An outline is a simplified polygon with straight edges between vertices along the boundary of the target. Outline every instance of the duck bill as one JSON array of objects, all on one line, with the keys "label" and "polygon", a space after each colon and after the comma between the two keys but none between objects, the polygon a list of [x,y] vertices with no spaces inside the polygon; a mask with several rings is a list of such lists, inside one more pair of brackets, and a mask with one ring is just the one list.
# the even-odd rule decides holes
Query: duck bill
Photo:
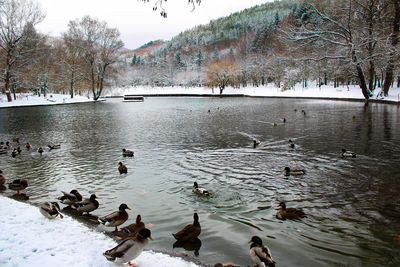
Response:
[{"label": "duck bill", "polygon": [[252,243],[252,240],[249,240],[248,243]]},{"label": "duck bill", "polygon": [[60,212],[59,215],[62,220],[64,217]]},{"label": "duck bill", "polygon": [[127,207],[127,209],[131,210],[131,208]]},{"label": "duck bill", "polygon": [[151,235],[149,238],[150,240],[154,240]]}]

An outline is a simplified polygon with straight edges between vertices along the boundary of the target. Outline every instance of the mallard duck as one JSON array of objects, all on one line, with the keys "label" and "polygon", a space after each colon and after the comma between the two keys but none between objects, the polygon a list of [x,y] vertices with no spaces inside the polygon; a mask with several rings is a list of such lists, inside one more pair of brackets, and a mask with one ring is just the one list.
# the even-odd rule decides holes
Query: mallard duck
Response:
[{"label": "mallard duck", "polygon": [[126,166],[121,162],[117,163],[119,164],[118,171],[121,173],[119,174],[127,173],[128,170]]},{"label": "mallard duck", "polygon": [[59,144],[54,144],[52,145],[48,145],[48,146],[50,150],[55,149],[60,149],[61,147],[61,145]]},{"label": "mallard duck", "polygon": [[29,143],[26,143],[25,148],[26,146],[27,150],[30,150],[31,146]]},{"label": "mallard duck", "polygon": [[197,213],[194,213],[194,217],[193,215],[194,220],[193,224],[190,224],[186,226],[181,230],[178,232],[174,234],[171,234],[175,237],[174,238],[180,241],[185,241],[194,242],[197,238],[201,232],[201,227],[199,223],[199,218]]},{"label": "mallard duck", "polygon": [[286,208],[286,204],[284,202],[280,202],[277,206],[280,206],[280,211],[279,211],[282,218],[286,219],[297,218],[301,218],[306,217],[306,214],[301,210],[303,209],[295,208]]},{"label": "mallard duck", "polygon": [[70,193],[69,193],[62,191],[63,194],[64,195],[58,198],[62,204],[71,205],[74,203],[81,201],[82,201],[82,196],[78,191],[74,189],[75,190],[71,190]]},{"label": "mallard duck", "polygon": [[92,194],[89,199],[86,199],[82,201],[76,202],[71,205],[71,207],[81,213],[85,212],[89,215],[91,214],[89,213],[95,210],[99,207],[99,202],[95,199],[98,197],[94,194]]},{"label": "mallard duck", "polygon": [[123,148],[122,151],[123,156],[128,157],[132,157],[134,156],[134,152],[130,150],[125,150],[127,149]]},{"label": "mallard duck", "polygon": [[23,179],[17,179],[12,182],[13,183],[8,183],[8,186],[10,190],[18,191],[17,192],[17,194],[20,195],[20,190],[24,190],[27,186],[28,188],[28,184],[27,180]]},{"label": "mallard duck", "polygon": [[301,169],[292,169],[288,167],[286,167],[284,168],[285,174],[285,176],[296,175],[303,175],[305,174],[305,170]]},{"label": "mallard duck", "polygon": [[120,229],[120,232],[122,232],[124,236],[125,235],[131,235],[136,233],[140,231],[140,230],[145,228],[145,224],[141,221],[141,216],[139,213],[136,218],[136,222]]},{"label": "mallard duck", "polygon": [[127,262],[129,266],[136,266],[129,262],[139,256],[149,241],[148,238],[152,240],[151,233],[150,229],[144,228],[138,232],[136,236],[128,238],[121,242],[120,244],[113,248],[104,252],[103,254],[109,262],[111,261],[117,264],[122,264]]},{"label": "mallard duck", "polygon": [[287,119],[286,121],[286,118],[283,118],[283,123],[286,123]]},{"label": "mallard duck", "polygon": [[205,190],[207,189],[201,188],[199,187],[197,182],[194,182],[194,187],[193,192],[197,194],[207,196],[209,197],[210,195],[209,191]]},{"label": "mallard duck", "polygon": [[256,265],[258,267],[266,266],[267,267],[275,267],[275,262],[273,258],[269,248],[265,245],[262,244],[262,242],[261,238],[257,236],[253,236],[249,242],[250,244],[251,242],[250,249],[250,253],[249,253],[252,260]]},{"label": "mallard duck", "polygon": [[356,158],[356,154],[355,152],[349,151],[343,148],[342,151],[341,149],[342,155],[341,153],[342,157],[347,157]]},{"label": "mallard duck", "polygon": [[103,217],[101,217],[98,219],[100,223],[101,223],[106,226],[115,227],[115,231],[117,232],[118,230],[118,226],[124,223],[128,218],[128,214],[126,211],[126,209],[131,209],[124,203],[119,206],[119,210]]},{"label": "mallard duck", "polygon": [[17,150],[17,151],[19,155],[22,151],[22,149],[18,146],[16,150]]},{"label": "mallard duck", "polygon": [[41,155],[44,151],[42,147],[39,147],[38,151]]},{"label": "mallard duck", "polygon": [[57,202],[44,202],[40,207],[40,212],[46,217],[50,219],[54,219],[55,218],[59,215],[61,219],[63,219],[63,215],[60,212],[60,208]]},{"label": "mallard duck", "polygon": [[288,145],[290,148],[295,148],[295,146],[294,142],[290,139],[289,138]]},{"label": "mallard duck", "polygon": [[257,140],[253,140],[253,148],[255,148],[261,144],[261,142]]},{"label": "mallard duck", "polygon": [[2,170],[0,170],[0,186],[4,185],[6,181],[6,179],[4,175],[3,174]]},{"label": "mallard duck", "polygon": [[17,151],[18,150],[14,148],[11,154],[12,157],[16,157],[18,153]]}]

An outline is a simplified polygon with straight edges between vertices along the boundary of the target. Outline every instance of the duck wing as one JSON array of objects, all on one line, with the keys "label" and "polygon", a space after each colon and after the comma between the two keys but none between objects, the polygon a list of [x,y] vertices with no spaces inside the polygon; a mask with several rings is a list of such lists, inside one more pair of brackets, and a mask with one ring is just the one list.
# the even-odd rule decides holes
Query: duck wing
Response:
[{"label": "duck wing", "polygon": [[104,252],[103,254],[107,259],[108,260],[112,261],[116,259],[117,258],[122,258],[128,250],[134,246],[135,246],[136,243],[135,240],[131,239],[127,239],[123,241],[120,244],[113,248]]},{"label": "duck wing", "polygon": [[123,211],[116,211],[106,216],[99,218],[99,220],[101,223],[109,225],[115,223],[121,222],[120,225],[128,219],[128,215],[127,212]]},{"label": "duck wing", "polygon": [[173,235],[177,240],[184,241],[192,240],[198,237],[201,232],[201,228],[200,226],[196,226],[192,224],[185,226],[183,229]]},{"label": "duck wing", "polygon": [[256,246],[258,247],[255,247],[251,248],[250,253],[250,255],[254,262],[258,264],[258,265],[262,265],[259,263],[263,262],[267,265],[273,263],[274,261],[272,258],[270,250],[266,246],[260,247]]}]

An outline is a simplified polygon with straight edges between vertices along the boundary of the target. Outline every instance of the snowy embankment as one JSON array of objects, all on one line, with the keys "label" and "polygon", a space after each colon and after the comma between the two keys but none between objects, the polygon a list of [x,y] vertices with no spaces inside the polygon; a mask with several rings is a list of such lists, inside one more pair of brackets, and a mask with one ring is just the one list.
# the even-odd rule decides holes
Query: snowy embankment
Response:
[{"label": "snowy embankment", "polygon": [[[94,266],[98,267],[103,266],[113,266],[114,264],[107,261],[102,254],[104,251],[113,247],[117,244],[110,238],[99,232],[91,230],[82,224],[67,216],[62,219],[58,217],[53,220],[47,219],[39,212],[39,208],[1,196],[0,197],[0,266],[80,266]],[[139,257],[132,261],[140,267],[195,267],[198,265],[165,254],[148,251],[144,251]]]},{"label": "snowy embankment", "polygon": [[[364,100],[362,92],[358,85],[343,86],[335,88],[331,85],[318,87],[317,85],[311,84],[306,88],[302,88],[301,84],[297,84],[293,89],[283,91],[272,84],[266,86],[254,87],[251,86],[238,88],[227,87],[223,92],[224,95],[240,95],[257,97],[286,97],[332,99],[345,99]],[[127,94],[140,95],[219,95],[219,89],[217,88],[212,89],[205,87],[149,87],[140,86],[136,87],[113,88],[105,96],[122,96]],[[380,92],[379,88],[374,91],[374,95],[370,98],[371,100],[378,99],[393,102],[400,102],[400,88],[391,88],[389,92],[389,96],[383,98],[377,96]]]},{"label": "snowy embankment", "polygon": [[29,94],[17,94],[17,99],[11,102],[7,102],[6,95],[0,95],[0,107],[5,107],[28,106],[47,105],[68,104],[79,103],[90,102],[95,101],[86,97],[77,95],[72,98],[68,95],[58,94],[47,94],[47,96],[40,96]]}]

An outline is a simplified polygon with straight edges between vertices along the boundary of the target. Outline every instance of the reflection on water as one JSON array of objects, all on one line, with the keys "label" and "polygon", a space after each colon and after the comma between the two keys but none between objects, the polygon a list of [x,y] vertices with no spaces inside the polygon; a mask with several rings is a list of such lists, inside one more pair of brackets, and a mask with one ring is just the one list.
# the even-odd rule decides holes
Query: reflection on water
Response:
[{"label": "reflection on water", "polygon": [[[142,103],[124,103],[118,98],[103,103],[10,109],[0,109],[0,141],[19,137],[22,144],[29,141],[33,148],[12,159],[10,154],[0,156],[0,167],[9,180],[23,178],[29,180],[29,186],[24,192],[32,204],[58,198],[62,191],[79,190],[85,199],[94,192],[99,197],[100,207],[92,214],[103,217],[116,209],[123,202],[132,208],[129,219],[123,226],[134,222],[137,214],[141,214],[145,224],[149,225],[155,240],[148,245],[150,249],[169,251],[192,251],[202,262],[210,264],[230,261],[247,266],[251,264],[247,242],[252,235],[259,235],[269,247],[277,264],[285,266],[360,266],[396,266],[400,263],[399,244],[394,238],[400,233],[400,112],[397,106],[376,104],[365,106],[361,103],[307,100],[240,98],[148,98]],[[194,211],[199,214],[202,231],[198,245],[176,244],[172,234],[181,226],[186,225]],[[302,208],[308,216],[300,220],[281,220],[276,217],[277,211],[274,204],[285,200],[287,207]],[[79,218],[90,226],[102,231],[112,231],[99,227],[95,217],[81,217],[66,209],[64,213]],[[199,196],[192,192],[194,181],[213,193],[211,198]],[[287,166],[306,170],[306,175],[285,177],[282,169]],[[339,156],[341,147],[357,152],[357,159],[344,159]],[[120,175],[117,168],[119,160],[129,168],[128,174]],[[122,157],[122,147],[135,151],[135,158]],[[61,149],[49,150],[46,145],[61,143]],[[1,195],[13,196],[14,192],[1,189]],[[252,139],[261,140],[261,145],[254,149]],[[287,146],[289,138],[297,145],[292,149]],[[37,151],[38,146],[47,147],[41,156]]]}]

